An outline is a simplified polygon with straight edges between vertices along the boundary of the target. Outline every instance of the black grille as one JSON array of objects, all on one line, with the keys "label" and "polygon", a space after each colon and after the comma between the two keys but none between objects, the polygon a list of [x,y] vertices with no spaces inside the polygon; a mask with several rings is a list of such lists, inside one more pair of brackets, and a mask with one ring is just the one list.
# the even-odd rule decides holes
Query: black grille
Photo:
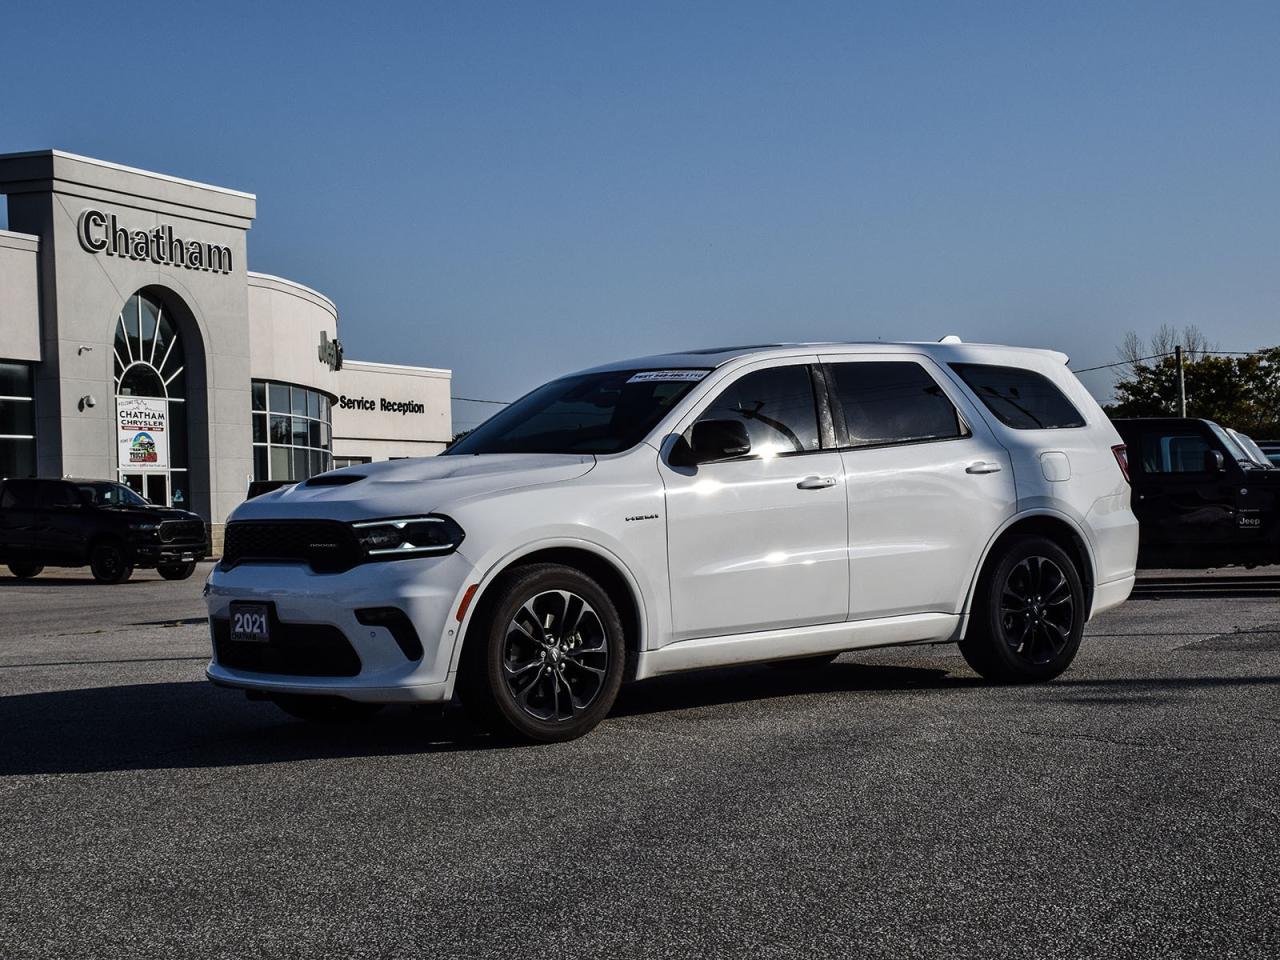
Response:
[{"label": "black grille", "polygon": [[175,521],[163,521],[160,525],[158,533],[161,541],[166,543],[179,542],[203,542],[205,538],[205,526],[202,520],[177,520]]},{"label": "black grille", "polygon": [[230,621],[226,618],[210,618],[210,625],[216,662],[229,668],[253,672],[293,676],[330,677],[349,677],[358,675],[361,668],[359,657],[341,630],[334,626],[319,624],[292,624],[279,622],[272,614],[270,643],[235,641],[230,640]]},{"label": "black grille", "polygon": [[316,520],[293,521],[233,521],[225,529],[222,566],[226,570],[243,563],[264,562],[305,562],[318,572],[341,572],[360,562],[361,554],[354,533],[349,526],[336,521]]}]

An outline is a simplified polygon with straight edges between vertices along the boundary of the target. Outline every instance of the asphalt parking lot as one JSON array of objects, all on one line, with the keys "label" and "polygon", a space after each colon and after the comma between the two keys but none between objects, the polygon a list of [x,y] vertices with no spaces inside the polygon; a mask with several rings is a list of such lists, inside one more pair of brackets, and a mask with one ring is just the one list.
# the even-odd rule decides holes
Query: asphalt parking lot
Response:
[{"label": "asphalt parking lot", "polygon": [[31,584],[0,578],[0,957],[705,957],[1278,957],[1280,940],[1280,567],[1215,577],[1153,576],[1127,605],[1093,622],[1074,669],[1046,687],[983,687],[950,646],[851,653],[826,668],[720,670],[626,687],[612,717],[583,741],[541,748],[495,747],[451,709],[442,720],[398,708],[357,729],[313,728],[202,680],[208,645],[200,595],[204,574],[175,585],[144,571],[122,587],[97,587],[83,572],[48,574]]}]

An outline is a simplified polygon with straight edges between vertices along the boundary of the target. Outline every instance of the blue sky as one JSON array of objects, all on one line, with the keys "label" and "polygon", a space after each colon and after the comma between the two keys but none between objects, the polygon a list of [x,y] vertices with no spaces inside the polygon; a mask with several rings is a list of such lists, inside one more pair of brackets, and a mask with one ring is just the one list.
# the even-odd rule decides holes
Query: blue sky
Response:
[{"label": "blue sky", "polygon": [[[944,334],[1065,349],[1079,367],[1112,360],[1124,330],[1197,323],[1226,350],[1280,343],[1280,3],[581,3],[215,4],[13,4],[4,13],[6,91],[0,111],[0,150],[58,148],[257,193],[259,218],[250,235],[250,268],[311,284],[337,301],[350,356],[454,368],[454,394],[510,399],[553,375],[609,359],[676,348],[773,340],[938,338]],[[454,420],[465,428],[489,410],[458,404]],[[1088,375],[1089,387],[1105,394],[1109,376]]]}]

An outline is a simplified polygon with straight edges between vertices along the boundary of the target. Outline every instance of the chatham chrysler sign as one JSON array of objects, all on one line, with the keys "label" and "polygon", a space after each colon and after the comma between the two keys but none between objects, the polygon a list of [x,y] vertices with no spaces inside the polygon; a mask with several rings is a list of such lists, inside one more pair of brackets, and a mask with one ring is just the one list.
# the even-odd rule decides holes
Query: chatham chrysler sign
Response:
[{"label": "chatham chrysler sign", "polygon": [[114,214],[108,215],[96,209],[86,209],[80,215],[78,221],[78,235],[81,246],[88,252],[196,270],[227,274],[233,270],[231,247],[175,236],[172,227],[164,225],[147,230],[131,230],[120,224]]}]

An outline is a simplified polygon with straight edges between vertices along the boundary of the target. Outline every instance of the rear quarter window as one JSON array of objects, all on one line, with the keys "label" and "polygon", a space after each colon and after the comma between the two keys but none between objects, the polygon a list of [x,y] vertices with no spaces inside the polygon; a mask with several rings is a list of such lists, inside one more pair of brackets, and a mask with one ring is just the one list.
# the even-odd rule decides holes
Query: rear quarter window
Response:
[{"label": "rear quarter window", "polygon": [[1078,428],[1086,425],[1082,415],[1054,383],[1043,375],[1023,368],[981,364],[952,363],[951,367],[988,409],[1005,425],[1015,429],[1047,429]]}]

